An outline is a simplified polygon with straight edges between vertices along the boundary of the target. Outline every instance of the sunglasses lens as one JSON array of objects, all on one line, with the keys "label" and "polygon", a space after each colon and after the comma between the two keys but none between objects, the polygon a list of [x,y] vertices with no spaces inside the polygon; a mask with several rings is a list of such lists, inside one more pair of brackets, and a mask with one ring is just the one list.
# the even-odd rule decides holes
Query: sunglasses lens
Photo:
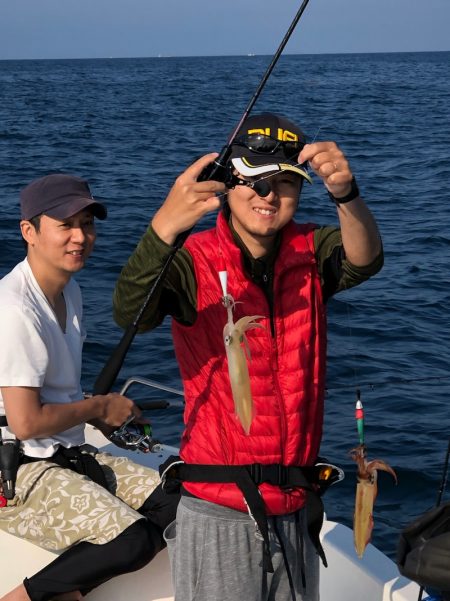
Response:
[{"label": "sunglasses lens", "polygon": [[281,147],[286,158],[290,158],[296,154],[298,154],[305,144],[297,141],[281,141],[262,134],[248,134],[239,137],[236,141],[236,143],[244,146],[253,152],[263,154],[272,154]]},{"label": "sunglasses lens", "polygon": [[258,134],[251,134],[244,136],[243,142],[247,148],[255,152],[258,152],[263,154],[270,153],[274,152],[279,146],[279,142],[271,137]]}]

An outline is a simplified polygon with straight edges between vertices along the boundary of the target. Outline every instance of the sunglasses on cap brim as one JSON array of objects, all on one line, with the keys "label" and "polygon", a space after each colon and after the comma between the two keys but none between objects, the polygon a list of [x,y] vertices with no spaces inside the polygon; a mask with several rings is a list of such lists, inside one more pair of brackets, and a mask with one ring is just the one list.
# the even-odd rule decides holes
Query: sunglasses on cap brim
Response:
[{"label": "sunglasses on cap brim", "polygon": [[253,133],[255,134],[245,134],[238,137],[234,140],[233,144],[245,147],[255,153],[260,154],[272,154],[281,149],[283,151],[286,158],[290,158],[301,151],[305,145],[305,142],[299,141],[282,141],[263,134]]}]

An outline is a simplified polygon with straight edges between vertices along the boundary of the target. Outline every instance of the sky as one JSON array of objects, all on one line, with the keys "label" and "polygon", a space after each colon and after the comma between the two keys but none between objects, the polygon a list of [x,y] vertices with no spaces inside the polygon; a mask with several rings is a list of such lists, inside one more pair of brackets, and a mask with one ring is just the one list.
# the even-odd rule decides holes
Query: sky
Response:
[{"label": "sky", "polygon": [[[80,58],[225,55],[274,54],[301,4],[299,0],[26,0],[0,0],[0,59]],[[310,0],[307,7],[285,50],[288,54],[310,54],[360,52],[450,51],[450,0]]]}]

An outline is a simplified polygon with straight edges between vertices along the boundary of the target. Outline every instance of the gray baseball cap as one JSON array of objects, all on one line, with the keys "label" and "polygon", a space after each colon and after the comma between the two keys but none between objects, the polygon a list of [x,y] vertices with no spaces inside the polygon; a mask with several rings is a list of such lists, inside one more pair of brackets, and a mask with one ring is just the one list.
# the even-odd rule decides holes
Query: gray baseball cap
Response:
[{"label": "gray baseball cap", "polygon": [[107,215],[107,210],[105,206],[93,198],[87,182],[81,178],[66,174],[51,174],[35,180],[23,189],[20,194],[21,218],[27,220],[42,214],[61,220],[67,219],[85,208],[90,208],[95,216],[103,221]]}]

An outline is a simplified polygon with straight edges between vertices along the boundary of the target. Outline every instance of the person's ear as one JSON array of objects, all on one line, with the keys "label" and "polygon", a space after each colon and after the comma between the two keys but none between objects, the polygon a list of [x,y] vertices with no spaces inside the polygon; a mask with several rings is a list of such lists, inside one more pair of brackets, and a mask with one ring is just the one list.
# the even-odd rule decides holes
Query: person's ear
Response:
[{"label": "person's ear", "polygon": [[37,232],[34,226],[30,221],[26,220],[22,220],[20,223],[20,227],[23,239],[28,243],[26,244],[33,246],[35,242]]}]

